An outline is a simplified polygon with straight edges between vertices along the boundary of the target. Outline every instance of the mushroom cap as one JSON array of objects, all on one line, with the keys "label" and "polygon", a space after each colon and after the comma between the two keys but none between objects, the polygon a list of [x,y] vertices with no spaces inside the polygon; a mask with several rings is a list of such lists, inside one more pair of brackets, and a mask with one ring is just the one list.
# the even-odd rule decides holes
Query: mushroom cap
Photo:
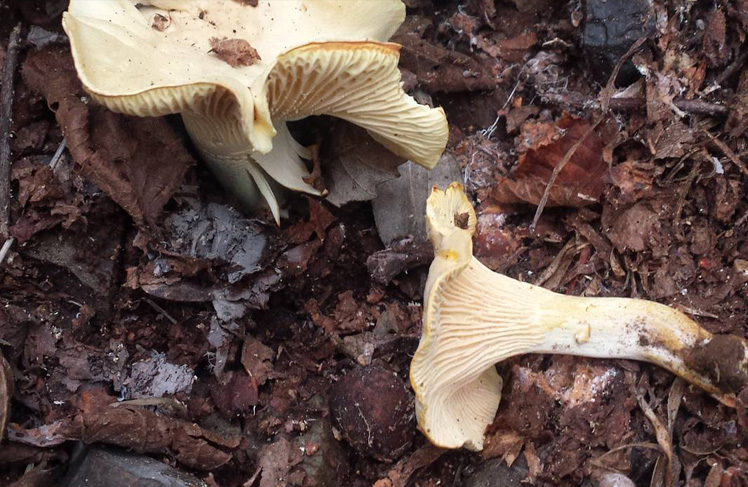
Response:
[{"label": "mushroom cap", "polygon": [[[485,425],[492,423],[501,398],[502,379],[493,366],[498,356],[518,354],[543,341],[543,335],[532,326],[532,318],[522,311],[528,304],[525,299],[516,299],[513,286],[496,286],[496,279],[514,280],[494,273],[475,259],[472,254],[472,237],[476,224],[475,212],[460,184],[452,183],[444,192],[434,187],[427,201],[427,223],[435,254],[429,273],[425,291],[423,327],[421,341],[411,363],[410,378],[416,397],[416,411],[419,427],[433,444],[447,448],[465,447],[472,450],[482,450]],[[488,305],[493,302],[509,303],[505,313],[493,314]],[[496,327],[497,321],[510,326]]]},{"label": "mushroom cap", "polygon": [[[116,112],[139,116],[159,116],[181,112],[192,140],[222,181],[239,194],[262,192],[277,216],[278,210],[265,176],[295,190],[316,194],[320,193],[303,180],[309,173],[298,159],[305,154],[287,133],[282,121],[323,114],[342,118],[367,129],[374,138],[394,152],[429,168],[434,166],[447,143],[448,131],[443,110],[420,105],[402,91],[398,62],[399,46],[385,42],[404,20],[405,8],[400,0],[303,0],[263,1],[255,8],[233,0],[71,0],[62,24],[70,39],[75,65],[83,85],[94,99]],[[213,51],[216,39],[236,40],[257,51],[251,62],[232,66]],[[274,146],[273,138],[280,133],[281,152],[266,158]],[[164,23],[155,29],[154,18],[162,19]]]}]

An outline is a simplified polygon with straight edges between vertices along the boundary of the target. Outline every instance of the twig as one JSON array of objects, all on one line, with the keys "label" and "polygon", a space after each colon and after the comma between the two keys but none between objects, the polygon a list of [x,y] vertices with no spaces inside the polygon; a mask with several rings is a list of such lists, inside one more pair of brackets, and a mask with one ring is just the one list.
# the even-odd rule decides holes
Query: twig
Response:
[{"label": "twig", "polygon": [[615,81],[622,66],[629,58],[639,50],[648,39],[646,36],[638,39],[618,61],[605,87],[600,94],[600,106],[603,112],[607,112],[610,104],[611,98],[615,89]]},{"label": "twig", "polygon": [[711,145],[715,148],[721,152],[730,159],[730,161],[738,167],[738,169],[746,175],[748,175],[748,168],[740,159],[730,148],[728,145],[713,136],[708,132],[704,130],[703,132],[710,140]]},{"label": "twig", "polygon": [[145,302],[171,322],[172,324],[176,324],[179,322],[173,317],[162,307],[149,298],[144,298]]},{"label": "twig", "polygon": [[[730,111],[729,106],[697,100],[676,99],[672,102],[678,109],[691,114],[718,116],[723,117],[728,115]],[[546,94],[542,96],[546,101],[554,104],[567,105],[574,108],[600,108],[600,103],[596,100],[578,96],[571,97],[560,94]],[[646,105],[646,100],[642,98],[627,97],[629,98],[610,98],[609,109],[616,111],[635,111],[644,109]]]},{"label": "twig", "polygon": [[7,239],[0,250],[0,266],[3,263],[8,253],[14,242],[14,237],[13,239],[12,237]]},{"label": "twig", "polygon": [[748,49],[741,54],[715,79],[713,84],[720,86],[736,72],[740,70],[744,64],[748,61]]},{"label": "twig", "polygon": [[594,131],[604,118],[600,116],[575,143],[566,153],[561,161],[555,166],[547,184],[543,195],[536,210],[530,230],[534,231],[550,195],[550,192],[558,176],[565,166],[573,156],[577,150]]},{"label": "twig", "polygon": [[730,111],[729,107],[723,105],[697,100],[676,99],[673,103],[675,106],[685,112],[696,114],[710,115],[715,116],[727,116]]},{"label": "twig", "polygon": [[10,196],[10,165],[11,161],[10,140],[10,134],[12,114],[12,106],[14,91],[14,81],[17,63],[17,57],[21,34],[21,24],[19,23],[12,31],[10,35],[2,72],[2,82],[0,86],[0,204],[0,237],[8,239]]},{"label": "twig", "polygon": [[56,171],[58,165],[64,151],[66,147],[66,138],[63,138],[51,160],[50,161],[49,165],[53,172]]}]

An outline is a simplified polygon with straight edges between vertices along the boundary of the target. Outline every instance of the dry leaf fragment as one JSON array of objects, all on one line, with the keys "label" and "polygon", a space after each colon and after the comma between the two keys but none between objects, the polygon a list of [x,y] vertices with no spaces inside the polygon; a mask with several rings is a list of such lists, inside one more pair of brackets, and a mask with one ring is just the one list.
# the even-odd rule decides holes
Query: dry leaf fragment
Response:
[{"label": "dry leaf fragment", "polygon": [[170,22],[168,17],[158,13],[156,13],[153,18],[152,22],[151,27],[156,30],[162,32],[168,28]]},{"label": "dry leaf fragment", "polygon": [[721,9],[717,9],[709,14],[706,28],[704,32],[703,45],[703,51],[711,68],[718,67],[723,65],[727,62],[729,51],[726,47],[726,32],[727,28],[725,14]]},{"label": "dry leaf fragment", "polygon": [[255,379],[258,385],[263,385],[273,372],[273,365],[272,361],[275,354],[271,348],[265,345],[254,337],[248,336],[245,340],[242,348],[241,357],[241,362],[249,375]]},{"label": "dry leaf fragment", "polygon": [[261,60],[259,53],[246,40],[234,38],[234,39],[212,37],[209,41],[211,48],[211,52],[215,53],[219,58],[233,67],[244,66],[251,66],[257,61]]}]

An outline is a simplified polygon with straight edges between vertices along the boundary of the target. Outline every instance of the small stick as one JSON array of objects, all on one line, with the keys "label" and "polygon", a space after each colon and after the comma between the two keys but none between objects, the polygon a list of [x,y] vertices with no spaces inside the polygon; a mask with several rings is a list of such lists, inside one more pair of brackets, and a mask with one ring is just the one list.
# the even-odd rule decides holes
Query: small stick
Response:
[{"label": "small stick", "polygon": [[741,69],[744,64],[748,61],[748,49],[742,53],[714,80],[714,84],[719,85],[720,86],[736,72]]},{"label": "small stick", "polygon": [[638,39],[618,61],[605,87],[600,94],[600,105],[603,112],[607,112],[610,104],[611,98],[615,89],[615,81],[623,64],[641,48],[648,39],[646,36]]},{"label": "small stick", "polygon": [[11,160],[10,135],[14,89],[14,81],[17,63],[18,50],[21,36],[21,24],[19,23],[11,32],[3,65],[2,80],[0,87],[0,194],[0,237],[8,239],[10,197],[10,166]]},{"label": "small stick", "polygon": [[727,144],[713,136],[708,132],[704,130],[703,132],[710,140],[711,145],[715,148],[721,152],[742,172],[746,175],[748,175],[748,168],[736,154],[730,148]]},{"label": "small stick", "polygon": [[14,242],[14,237],[13,239],[12,237],[7,239],[0,250],[0,266],[3,263],[8,253]]},{"label": "small stick", "polygon": [[169,320],[172,324],[176,324],[179,322],[173,317],[162,307],[149,298],[144,298],[145,302],[149,304],[152,308],[158,312],[163,316]]},{"label": "small stick", "polygon": [[63,136],[63,138],[51,160],[49,164],[52,170],[56,171],[58,165],[64,151],[66,147],[66,140]]},{"label": "small stick", "polygon": [[[728,115],[730,110],[727,106],[719,104],[696,100],[675,99],[673,103],[678,109],[691,114],[706,115],[723,117]],[[546,94],[542,97],[549,102],[555,104],[564,104],[576,108],[600,108],[600,104],[597,100],[578,97],[568,97],[558,94]],[[609,108],[614,111],[634,111],[643,109],[646,102],[644,98],[639,98],[630,97],[626,98],[610,98]]]}]

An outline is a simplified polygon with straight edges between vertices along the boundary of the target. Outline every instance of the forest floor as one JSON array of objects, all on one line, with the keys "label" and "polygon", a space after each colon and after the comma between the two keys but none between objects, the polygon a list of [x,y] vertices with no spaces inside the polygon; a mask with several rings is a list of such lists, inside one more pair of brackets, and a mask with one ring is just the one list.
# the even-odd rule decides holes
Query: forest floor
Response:
[{"label": "forest floor", "polygon": [[[293,194],[287,201],[288,216],[278,228],[268,213],[247,214],[218,186],[190,144],[179,118],[139,119],[112,114],[84,97],[60,23],[62,0],[0,1],[0,66],[10,67],[14,90],[3,90],[0,110],[12,110],[12,125],[4,138],[10,149],[10,188],[0,183],[0,201],[11,204],[7,223],[0,214],[0,287],[0,345],[10,366],[0,383],[0,399],[11,395],[6,437],[0,449],[0,485],[83,485],[75,472],[98,452],[101,472],[128,470],[100,452],[126,451],[149,456],[216,486],[469,487],[515,485],[682,485],[707,487],[748,485],[748,418],[742,405],[733,410],[656,366],[631,361],[528,355],[497,364],[504,381],[502,402],[481,453],[438,450],[417,431],[407,370],[420,336],[422,294],[431,253],[415,218],[395,218],[422,213],[423,202],[390,189],[393,168],[375,167],[384,150],[350,130],[329,131],[331,120],[319,119],[294,127],[302,140],[319,142],[324,184],[335,186],[328,201]],[[546,0],[408,0],[408,17],[392,41],[402,44],[401,65],[405,87],[419,102],[445,107],[451,134],[439,177],[447,181],[457,168],[478,215],[474,254],[492,270],[568,295],[648,298],[682,310],[711,332],[746,336],[748,265],[748,138],[748,1]],[[401,187],[426,193],[432,180],[411,166],[402,166]],[[565,166],[540,204],[553,169],[564,160]],[[124,457],[135,478],[143,468],[136,457]],[[13,28],[20,23],[19,45],[9,47]],[[612,36],[600,44],[600,25]],[[355,405],[360,416],[343,413]]]}]

